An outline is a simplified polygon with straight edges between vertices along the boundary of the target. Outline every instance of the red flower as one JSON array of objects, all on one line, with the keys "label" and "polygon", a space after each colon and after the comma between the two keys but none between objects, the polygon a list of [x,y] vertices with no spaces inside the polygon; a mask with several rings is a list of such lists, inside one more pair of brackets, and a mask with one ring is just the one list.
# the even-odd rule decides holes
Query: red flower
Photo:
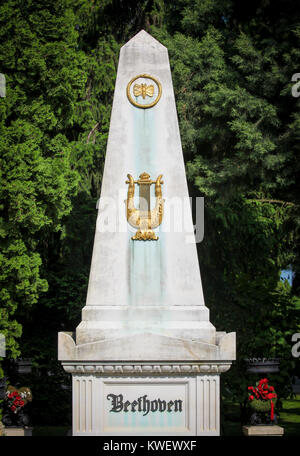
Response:
[{"label": "red flower", "polygon": [[248,387],[248,391],[252,391],[252,394],[249,393],[248,400],[251,401],[255,399],[263,401],[268,401],[268,399],[271,403],[271,420],[273,420],[272,416],[274,415],[274,404],[272,401],[273,398],[277,398],[277,395],[275,394],[274,387],[268,385],[268,380],[269,379],[266,378],[262,379],[258,382],[256,387],[250,386]]},{"label": "red flower", "polygon": [[17,408],[13,405],[11,408],[12,411],[15,411],[16,409]]}]

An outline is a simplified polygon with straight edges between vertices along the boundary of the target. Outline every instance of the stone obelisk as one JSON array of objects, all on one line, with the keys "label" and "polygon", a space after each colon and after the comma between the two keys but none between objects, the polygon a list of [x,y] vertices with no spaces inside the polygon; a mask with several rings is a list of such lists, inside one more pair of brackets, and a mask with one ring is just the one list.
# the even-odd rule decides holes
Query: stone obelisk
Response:
[{"label": "stone obelisk", "polygon": [[112,111],[86,303],[82,311],[82,320],[74,333],[59,333],[58,354],[65,370],[73,376],[73,435],[219,435],[219,376],[228,369],[235,358],[235,333],[217,332],[209,320],[209,309],[205,306],[195,241],[191,242],[194,230],[189,200],[176,108],[167,49],[145,31],[141,31],[121,48]]}]

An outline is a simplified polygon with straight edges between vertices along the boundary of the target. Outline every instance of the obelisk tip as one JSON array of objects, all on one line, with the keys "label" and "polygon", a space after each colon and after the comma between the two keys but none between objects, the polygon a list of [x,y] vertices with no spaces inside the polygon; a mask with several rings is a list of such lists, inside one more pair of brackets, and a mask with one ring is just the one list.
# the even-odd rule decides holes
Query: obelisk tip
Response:
[{"label": "obelisk tip", "polygon": [[144,30],[142,29],[132,38],[123,46],[126,47],[134,47],[147,46],[151,46],[156,48],[159,50],[166,50],[168,49],[164,46],[157,40]]}]

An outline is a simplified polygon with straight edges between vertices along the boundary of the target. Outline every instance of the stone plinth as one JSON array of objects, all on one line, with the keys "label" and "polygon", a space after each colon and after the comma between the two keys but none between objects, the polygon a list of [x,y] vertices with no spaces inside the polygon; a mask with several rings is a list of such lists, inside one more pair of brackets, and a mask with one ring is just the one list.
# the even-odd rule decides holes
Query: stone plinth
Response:
[{"label": "stone plinth", "polygon": [[32,436],[32,427],[5,427],[3,433],[6,436]]},{"label": "stone plinth", "polygon": [[73,436],[94,435],[167,435],[189,436],[197,435],[210,436],[219,435],[220,429],[219,378],[221,373],[229,369],[231,363],[217,364],[192,363],[162,364],[132,364],[126,363],[112,364],[90,363],[75,364],[63,363],[66,371],[72,373],[73,379]]},{"label": "stone plinth", "polygon": [[243,429],[243,434],[246,436],[283,436],[284,432],[284,428],[277,425],[258,425],[254,426],[248,425],[250,426],[243,426],[242,431]]},{"label": "stone plinth", "polygon": [[[235,353],[235,333],[220,334],[218,338],[218,346],[178,339],[174,339],[153,334],[142,334],[129,337],[81,345],[76,345],[70,333],[59,333],[59,357],[66,372],[73,375],[73,435],[193,435],[214,436],[220,434],[220,392],[219,388],[220,375],[229,369]],[[119,410],[114,411],[112,401],[114,397]],[[143,406],[148,400],[150,408],[148,414]],[[180,401],[180,409],[174,407],[175,401]],[[102,361],[94,361],[101,357]]]}]

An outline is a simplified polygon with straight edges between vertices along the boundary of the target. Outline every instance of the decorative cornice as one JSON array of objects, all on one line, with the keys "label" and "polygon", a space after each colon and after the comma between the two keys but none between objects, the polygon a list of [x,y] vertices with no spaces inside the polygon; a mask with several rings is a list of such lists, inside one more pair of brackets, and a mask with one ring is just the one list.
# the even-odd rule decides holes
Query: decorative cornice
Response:
[{"label": "decorative cornice", "polygon": [[192,375],[212,373],[223,373],[229,370],[231,366],[231,362],[218,363],[214,362],[210,363],[206,362],[202,363],[175,363],[177,364],[157,363],[153,364],[121,363],[110,364],[74,362],[70,363],[63,362],[62,364],[65,371],[72,374],[97,374],[102,376],[105,375],[144,375]]}]

